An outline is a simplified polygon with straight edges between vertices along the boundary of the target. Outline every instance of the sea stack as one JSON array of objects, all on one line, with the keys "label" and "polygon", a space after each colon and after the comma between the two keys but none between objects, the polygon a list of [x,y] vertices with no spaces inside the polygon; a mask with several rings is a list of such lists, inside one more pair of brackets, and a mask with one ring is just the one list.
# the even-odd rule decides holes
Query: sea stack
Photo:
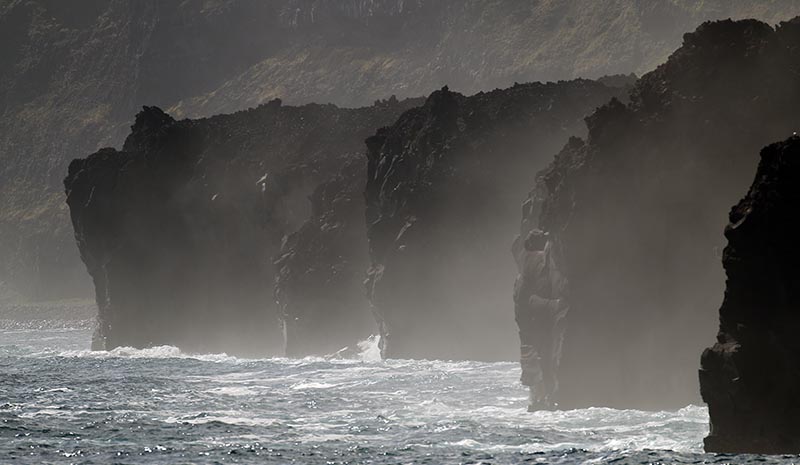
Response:
[{"label": "sea stack", "polygon": [[[65,185],[70,213],[81,257],[94,281],[98,308],[98,329],[92,346],[98,349],[173,345],[185,350],[261,356],[284,354],[283,326],[310,312],[297,306],[279,315],[272,294],[277,272],[274,264],[290,235],[301,229],[319,207],[314,192],[327,183],[352,159],[363,161],[364,140],[380,127],[395,121],[400,114],[422,101],[389,99],[364,108],[345,109],[330,105],[286,106],[279,99],[251,110],[203,119],[177,121],[156,107],[146,107],[139,115],[121,151],[107,149],[71,163]],[[363,314],[343,306],[335,316],[343,326],[366,325]],[[288,342],[297,354],[317,353],[324,346],[316,340],[301,339]],[[328,331],[324,339],[333,346],[354,344],[352,333]],[[288,336],[314,335],[289,331]],[[368,328],[359,337],[366,338],[370,333]]]},{"label": "sea stack", "polygon": [[705,443],[706,452],[776,454],[800,454],[800,368],[800,341],[797,336],[800,326],[800,248],[796,243],[800,223],[800,138],[795,136],[764,148],[756,175],[748,194],[730,211],[730,222],[724,231],[729,243],[724,251],[723,262],[727,277],[724,299],[719,312],[720,325],[716,344],[703,353],[700,374],[701,394],[709,409],[711,428]]}]

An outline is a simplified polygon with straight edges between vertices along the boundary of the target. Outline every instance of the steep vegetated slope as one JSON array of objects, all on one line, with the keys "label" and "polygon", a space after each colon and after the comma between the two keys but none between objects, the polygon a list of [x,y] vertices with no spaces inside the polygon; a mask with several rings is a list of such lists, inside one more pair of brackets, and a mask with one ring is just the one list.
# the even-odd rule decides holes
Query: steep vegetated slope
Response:
[{"label": "steep vegetated slope", "polygon": [[730,222],[724,233],[729,242],[724,252],[723,262],[727,275],[725,296],[719,312],[720,326],[716,344],[703,354],[700,378],[703,399],[708,403],[711,423],[710,436],[704,441],[708,452],[740,453],[795,454],[800,450],[800,431],[795,420],[800,412],[799,374],[797,369],[800,352],[798,310],[800,306],[800,272],[797,267],[800,257],[800,250],[797,246],[798,214],[800,207],[800,139],[795,136],[786,141],[766,147],[761,153],[761,161],[749,193],[730,211]]},{"label": "steep vegetated slope", "polygon": [[570,310],[559,376],[562,407],[593,405],[655,408],[678,407],[697,400],[696,360],[714,323],[712,308],[717,307],[724,281],[719,261],[724,214],[752,177],[759,148],[796,130],[800,125],[800,22],[796,19],[774,28],[755,20],[708,22],[684,37],[684,43],[664,65],[642,77],[632,91],[630,104],[612,101],[587,118],[589,133],[586,140],[572,140],[542,173],[528,203],[523,233],[534,226],[549,232],[562,249],[569,286]]},{"label": "steep vegetated slope", "polygon": [[518,353],[512,313],[503,303],[509,301],[508,292],[515,269],[507,262],[510,239],[519,215],[516,200],[529,189],[535,169],[542,167],[571,135],[583,132],[583,117],[611,98],[623,96],[627,89],[610,87],[598,81],[576,80],[544,84],[527,84],[466,97],[445,88],[430,95],[425,105],[407,112],[393,126],[382,129],[367,141],[369,162],[366,191],[368,236],[371,262],[368,290],[380,331],[383,355],[394,358],[493,359],[515,359]]},{"label": "steep vegetated slope", "polygon": [[280,97],[288,103],[328,102],[357,107],[391,95],[422,96],[446,84],[468,93],[526,81],[598,76],[603,74],[649,70],[679,43],[681,33],[708,18],[755,16],[770,21],[800,13],[800,6],[792,0],[731,1],[623,0],[604,2],[589,0],[520,2],[509,0],[194,0],[180,1],[138,0],[87,0],[73,3],[60,0],[10,0],[0,3],[0,191],[0,291],[11,289],[27,298],[63,297],[85,293],[88,288],[73,245],[59,182],[71,158],[122,143],[134,113],[143,105],[156,105],[178,116],[195,117],[244,109]]},{"label": "steep vegetated slope", "polygon": [[289,26],[291,35],[286,47],[260,61],[211,92],[182,102],[174,109],[192,114],[224,112],[232,102],[245,107],[277,97],[293,102],[298,99],[347,105],[363,105],[392,94],[411,97],[425,94],[445,85],[466,95],[523,82],[595,77],[621,73],[644,73],[657,67],[680,43],[682,34],[709,19],[758,18],[772,23],[800,14],[800,6],[790,0],[703,0],[616,0],[599,2],[592,0],[544,0],[534,1],[496,0],[285,0],[278,3],[282,24]]},{"label": "steep vegetated slope", "polygon": [[363,140],[380,126],[388,124],[419,101],[389,99],[361,109],[343,109],[330,105],[284,106],[277,100],[253,110],[205,119],[176,121],[156,107],[147,107],[139,115],[121,151],[106,149],[71,163],[65,185],[75,233],[83,260],[94,282],[99,313],[99,327],[93,343],[95,348],[136,347],[169,344],[192,350],[264,355],[281,353],[283,342],[276,312],[272,306],[273,260],[285,236],[297,230],[309,216],[308,195],[340,169],[344,159],[363,157]]}]

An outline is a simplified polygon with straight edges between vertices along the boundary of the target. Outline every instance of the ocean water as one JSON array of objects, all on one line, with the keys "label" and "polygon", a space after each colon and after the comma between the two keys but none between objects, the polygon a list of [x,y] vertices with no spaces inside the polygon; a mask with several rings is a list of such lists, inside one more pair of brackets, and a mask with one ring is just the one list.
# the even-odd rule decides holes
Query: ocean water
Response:
[{"label": "ocean water", "polygon": [[569,411],[526,413],[526,392],[518,381],[520,368],[514,363],[379,360],[374,341],[364,341],[359,357],[350,360],[318,358],[250,360],[223,355],[186,355],[172,346],[140,350],[123,348],[108,352],[89,352],[90,328],[46,328],[12,327],[0,330],[0,463],[300,463],[304,464],[511,463],[793,463],[795,458],[702,454],[702,439],[707,432],[707,409],[691,405],[674,412],[650,412],[596,408]]}]

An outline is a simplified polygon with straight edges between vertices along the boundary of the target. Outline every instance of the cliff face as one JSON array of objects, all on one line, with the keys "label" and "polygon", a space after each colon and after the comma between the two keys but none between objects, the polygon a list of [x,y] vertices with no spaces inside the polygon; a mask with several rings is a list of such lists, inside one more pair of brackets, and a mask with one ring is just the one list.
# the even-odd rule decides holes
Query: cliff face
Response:
[{"label": "cliff face", "polygon": [[797,213],[800,202],[800,139],[793,137],[786,141],[766,147],[761,153],[761,161],[749,192],[730,212],[730,222],[724,232],[729,242],[722,257],[727,277],[725,295],[720,311],[720,327],[716,344],[703,353],[700,381],[703,400],[708,403],[711,423],[710,435],[704,440],[707,452],[741,453],[794,454],[800,451],[800,429],[795,421],[800,410],[797,363],[800,351],[797,339],[800,279],[796,266],[800,257],[800,250],[795,246],[798,223]]},{"label": "cliff face", "polygon": [[509,280],[514,271],[507,262],[509,235],[518,217],[515,199],[529,188],[531,175],[573,134],[582,132],[582,117],[612,97],[625,94],[625,89],[608,87],[597,81],[578,80],[545,84],[528,84],[467,97],[444,88],[432,94],[423,106],[405,113],[393,126],[382,129],[367,141],[369,159],[366,190],[368,235],[371,263],[367,288],[380,331],[383,356],[397,358],[486,359],[513,359],[518,351],[513,336],[513,316],[498,303],[508,301]]},{"label": "cliff face", "polygon": [[612,101],[587,118],[588,139],[571,141],[539,177],[537,186],[529,197],[522,233],[535,227],[547,231],[561,246],[569,287],[569,315],[558,377],[560,386],[557,398],[563,407],[594,405],[648,408],[676,407],[697,401],[694,362],[714,321],[707,310],[715,305],[724,282],[718,266],[719,232],[725,220],[720,213],[733,202],[755,167],[758,147],[792,133],[800,123],[796,108],[800,101],[798,70],[800,66],[800,21],[782,23],[776,30],[755,20],[707,23],[684,37],[684,43],[663,66],[639,79],[628,104]]},{"label": "cliff face", "polygon": [[707,18],[753,16],[770,21],[800,12],[794,0],[731,1],[721,0],[699,2],[666,0],[598,2],[591,0],[520,2],[505,0],[276,0],[190,0],[186,1],[126,0],[66,2],[59,0],[10,0],[0,4],[0,187],[0,286],[30,298],[57,298],[84,294],[88,288],[72,239],[59,181],[73,157],[123,143],[133,114],[143,105],[157,105],[182,118],[233,112],[280,97],[289,103],[326,102],[359,107],[390,95],[422,96],[447,83],[469,93],[519,82],[649,70],[680,41],[680,34]]},{"label": "cliff face", "polygon": [[310,354],[330,354],[345,348],[355,351],[355,343],[377,332],[364,289],[364,280],[369,262],[364,215],[364,189],[367,167],[362,153],[344,160],[342,169],[317,187],[311,196],[311,216],[299,230],[289,236],[283,245],[280,258],[276,262],[278,267],[275,294],[285,331],[287,356],[302,356]]},{"label": "cliff face", "polygon": [[72,161],[65,184],[72,220],[82,259],[94,281],[99,311],[99,328],[93,345],[97,348],[173,344],[189,350],[220,351],[249,354],[281,353],[282,339],[270,292],[274,276],[272,258],[277,255],[284,237],[298,229],[309,218],[308,195],[341,167],[342,159],[363,153],[363,140],[379,126],[388,123],[414,104],[413,100],[399,102],[395,98],[362,109],[341,109],[331,105],[283,106],[279,100],[253,110],[206,119],[177,121],[153,106],[140,113],[121,151],[106,148],[88,158]]}]

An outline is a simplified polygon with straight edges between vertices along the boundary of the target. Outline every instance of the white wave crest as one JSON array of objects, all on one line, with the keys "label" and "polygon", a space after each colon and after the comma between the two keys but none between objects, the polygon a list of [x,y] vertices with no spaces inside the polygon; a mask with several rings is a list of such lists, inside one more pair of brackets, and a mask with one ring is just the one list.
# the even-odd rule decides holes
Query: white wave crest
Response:
[{"label": "white wave crest", "polygon": [[141,349],[130,347],[118,347],[108,351],[80,350],[72,350],[60,351],[56,353],[50,352],[41,353],[38,355],[53,356],[53,355],[70,358],[96,358],[100,359],[113,358],[148,359],[192,359],[211,362],[236,362],[242,360],[224,353],[214,354],[192,354],[182,352],[179,348],[174,346],[165,345]]},{"label": "white wave crest", "polygon": [[382,361],[380,349],[380,335],[371,335],[365,340],[358,343],[358,346],[360,350],[358,356],[360,360],[368,362],[377,362]]},{"label": "white wave crest", "polygon": [[351,363],[355,361],[366,362],[379,362],[382,360],[379,347],[380,339],[380,335],[370,335],[368,338],[357,343],[355,348],[347,346],[335,352],[322,357],[314,356],[307,356],[301,360],[315,361],[322,360],[334,362],[338,362]]}]

